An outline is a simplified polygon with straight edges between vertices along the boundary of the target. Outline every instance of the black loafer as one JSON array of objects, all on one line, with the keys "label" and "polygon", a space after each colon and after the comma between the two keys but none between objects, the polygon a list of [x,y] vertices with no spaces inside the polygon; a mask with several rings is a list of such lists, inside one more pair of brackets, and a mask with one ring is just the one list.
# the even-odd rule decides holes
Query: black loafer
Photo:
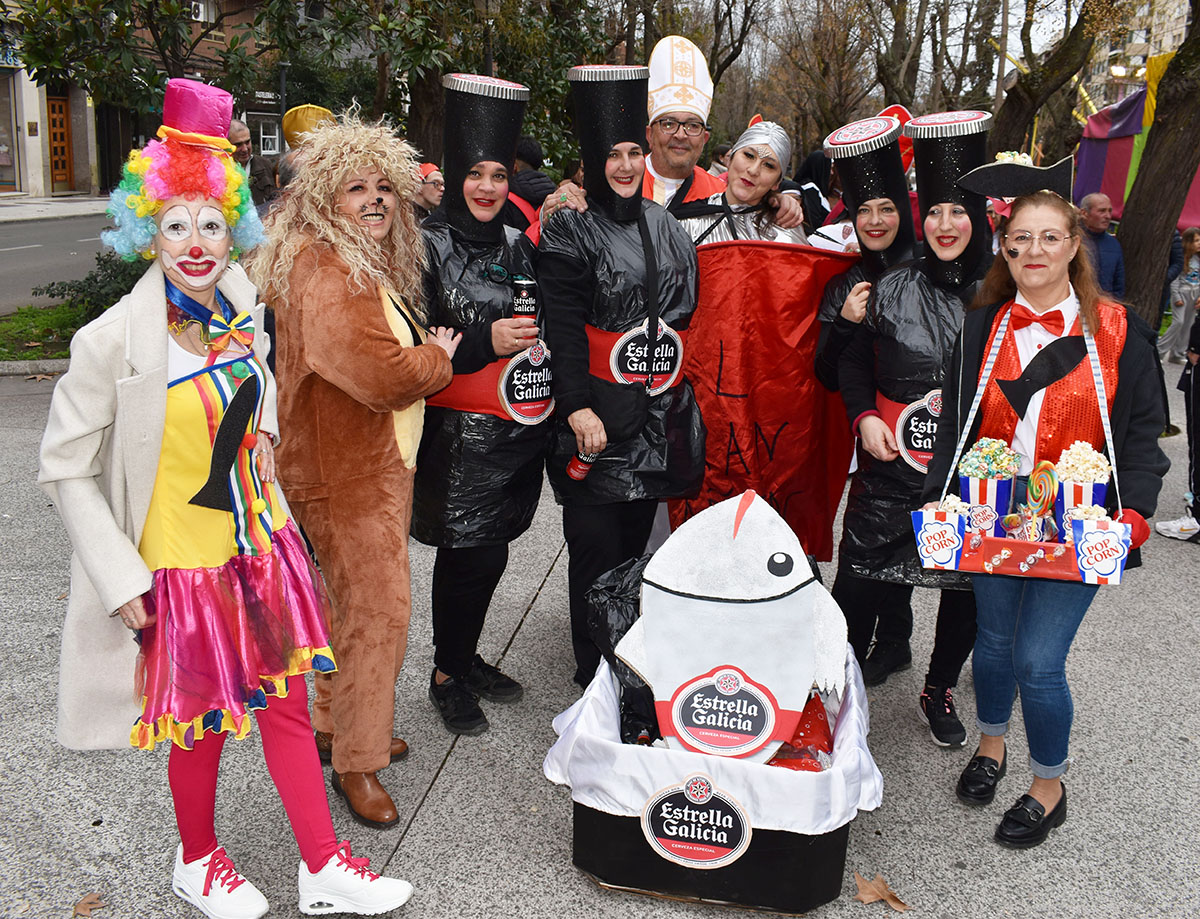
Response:
[{"label": "black loafer", "polygon": [[1007,765],[1007,755],[999,764],[992,758],[979,755],[978,749],[960,776],[956,788],[956,795],[961,802],[973,806],[983,806],[991,803],[994,799],[999,780],[1005,776]]},{"label": "black loafer", "polygon": [[1054,809],[1047,814],[1042,804],[1028,794],[1022,796],[1011,809],[1006,812],[995,833],[996,842],[1008,848],[1021,849],[1031,848],[1041,844],[1047,837],[1051,831],[1064,823],[1067,815],[1066,792],[1064,784],[1062,797]]}]

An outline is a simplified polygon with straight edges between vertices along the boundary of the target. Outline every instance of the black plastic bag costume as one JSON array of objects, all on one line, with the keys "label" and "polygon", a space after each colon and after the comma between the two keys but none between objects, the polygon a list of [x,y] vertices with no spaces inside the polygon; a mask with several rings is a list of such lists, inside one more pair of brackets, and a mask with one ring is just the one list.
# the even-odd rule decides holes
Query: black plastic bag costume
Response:
[{"label": "black plastic bag costume", "polygon": [[[852,424],[865,412],[876,410],[881,398],[909,406],[942,387],[943,365],[959,333],[965,309],[992,260],[985,197],[959,188],[956,179],[985,161],[987,117],[973,122],[949,122],[927,136],[913,135],[920,184],[918,190],[922,215],[939,202],[961,203],[969,214],[973,231],[965,251],[954,261],[941,261],[932,252],[933,241],[926,238],[924,256],[886,271],[875,284],[866,317],[838,363],[841,391]],[[926,473],[901,457],[887,463],[876,459],[859,446],[858,467],[850,488],[839,555],[839,567],[859,577],[927,587],[970,586],[961,574],[921,568],[917,558],[909,513],[919,507]],[[923,435],[935,439],[936,429]]]},{"label": "black plastic bag costume", "polygon": [[661,738],[654,702],[653,691],[636,673],[615,654],[615,648],[641,614],[640,595],[644,571],[652,556],[646,555],[626,562],[599,577],[587,592],[588,608],[588,628],[593,640],[610,666],[619,683],[620,703],[620,732],[623,743],[651,743]]},{"label": "black plastic bag costume", "polygon": [[[703,474],[705,432],[692,389],[680,369],[673,385],[649,397],[644,422],[627,438],[612,438],[582,482],[567,476],[566,467],[576,453],[576,437],[566,420],[573,411],[591,406],[611,429],[595,397],[597,369],[614,382],[600,339],[611,341],[613,334],[628,333],[648,321],[647,269],[642,227],[655,256],[660,321],[676,333],[685,332],[695,309],[698,271],[695,248],[689,236],[662,207],[641,197],[621,198],[610,188],[603,169],[611,146],[625,141],[645,143],[645,84],[635,79],[591,81],[600,68],[575,68],[570,72],[577,110],[609,115],[576,119],[585,171],[588,210],[582,214],[565,208],[556,212],[542,229],[539,251],[539,279],[548,301],[547,336],[555,362],[556,423],[547,469],[557,500],[562,504],[594,505],[683,496],[696,490]],[[653,386],[658,390],[682,364],[682,348],[674,348],[667,370],[657,373]],[[613,106],[606,97],[623,93],[630,97]],[[602,68],[639,71],[644,68]]]},{"label": "black plastic bag costume", "polygon": [[[497,358],[491,342],[492,322],[512,316],[515,278],[533,280],[535,251],[526,236],[504,225],[499,217],[487,223],[474,219],[463,198],[463,181],[472,165],[488,160],[511,166],[528,90],[513,84],[475,82],[459,77],[447,77],[445,192],[443,203],[422,225],[429,265],[422,281],[430,326],[450,326],[464,333],[453,362],[457,382],[494,364],[503,366],[510,358]],[[529,425],[491,412],[463,410],[476,404],[453,397],[453,385],[430,400],[427,407],[415,481],[412,535],[424,544],[449,548],[509,543],[530,526],[542,488],[542,468],[551,430],[551,420]],[[540,301],[536,318],[542,322]]]},{"label": "black plastic bag costume", "polygon": [[853,220],[861,203],[878,198],[888,198],[895,205],[899,219],[896,237],[886,250],[872,251],[859,239],[861,260],[846,272],[827,283],[818,314],[822,327],[815,368],[819,380],[830,390],[838,390],[837,366],[842,352],[853,338],[856,324],[840,316],[845,300],[855,285],[863,281],[875,282],[888,269],[911,259],[915,241],[906,179],[899,146],[901,127],[899,120],[890,116],[879,116],[849,124],[830,134],[825,140],[825,154],[836,162],[843,189],[843,204]]}]

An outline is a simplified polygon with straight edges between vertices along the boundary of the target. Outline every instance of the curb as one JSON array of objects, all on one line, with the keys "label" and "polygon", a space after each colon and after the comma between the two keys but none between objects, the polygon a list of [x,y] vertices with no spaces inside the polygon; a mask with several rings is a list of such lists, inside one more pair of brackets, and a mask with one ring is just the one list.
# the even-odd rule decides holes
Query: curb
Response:
[{"label": "curb", "polygon": [[0,376],[25,376],[39,374],[54,374],[66,372],[69,365],[69,359],[40,359],[42,360],[19,361],[0,361]]}]

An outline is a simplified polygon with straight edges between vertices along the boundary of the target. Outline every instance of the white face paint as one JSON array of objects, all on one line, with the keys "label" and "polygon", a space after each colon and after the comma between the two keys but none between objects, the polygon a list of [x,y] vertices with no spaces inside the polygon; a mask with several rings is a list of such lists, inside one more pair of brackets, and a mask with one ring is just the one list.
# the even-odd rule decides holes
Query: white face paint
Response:
[{"label": "white face paint", "polygon": [[218,202],[214,198],[192,199],[177,197],[165,202],[158,216],[159,231],[156,237],[160,263],[166,276],[178,286],[187,288],[194,294],[209,291],[214,287],[228,265],[232,242],[228,225]]}]

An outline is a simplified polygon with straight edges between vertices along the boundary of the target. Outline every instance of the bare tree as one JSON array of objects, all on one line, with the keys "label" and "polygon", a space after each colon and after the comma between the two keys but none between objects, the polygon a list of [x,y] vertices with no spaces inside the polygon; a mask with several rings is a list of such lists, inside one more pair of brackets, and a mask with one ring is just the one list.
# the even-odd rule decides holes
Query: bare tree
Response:
[{"label": "bare tree", "polygon": [[[1061,39],[1041,56],[1034,51],[1033,30],[1039,0],[1025,0],[1025,10],[1020,36],[1022,52],[1028,70],[1020,73],[997,113],[994,126],[989,137],[989,152],[1020,149],[1033,119],[1054,93],[1079,72],[1088,60],[1096,34],[1117,8],[1113,0],[1084,0],[1073,23]],[[1068,0],[1066,14],[1069,20],[1072,3]]]},{"label": "bare tree", "polygon": [[926,34],[929,0],[918,0],[914,9],[910,0],[880,0],[867,6],[871,21],[871,31],[880,42],[875,54],[877,76],[888,103],[900,103],[912,109],[916,101],[920,57]]},{"label": "bare tree", "polygon": [[[870,72],[862,67],[862,61],[871,55],[868,0],[785,0],[769,32],[769,40],[776,53],[775,70],[764,89],[780,101],[789,101],[794,121],[798,122],[807,136],[798,137],[799,145],[812,146],[838,127],[862,115],[864,104],[875,88]],[[783,119],[787,113],[781,111],[778,118]]]},{"label": "bare tree", "polygon": [[711,0],[712,37],[708,55],[709,66],[715,89],[730,66],[737,60],[744,50],[748,36],[760,23],[767,4],[761,0]]},{"label": "bare tree", "polygon": [[931,11],[929,32],[931,69],[931,83],[926,105],[929,110],[945,110],[986,107],[990,98],[993,76],[995,53],[988,40],[994,31],[1000,4],[999,0],[938,0]]},{"label": "bare tree", "polygon": [[1119,232],[1127,270],[1126,291],[1132,307],[1146,320],[1153,323],[1157,318],[1172,233],[1200,163],[1200,38],[1200,0],[1190,0],[1191,18],[1186,35],[1159,84],[1154,120],[1147,136],[1138,172],[1125,205]]}]

